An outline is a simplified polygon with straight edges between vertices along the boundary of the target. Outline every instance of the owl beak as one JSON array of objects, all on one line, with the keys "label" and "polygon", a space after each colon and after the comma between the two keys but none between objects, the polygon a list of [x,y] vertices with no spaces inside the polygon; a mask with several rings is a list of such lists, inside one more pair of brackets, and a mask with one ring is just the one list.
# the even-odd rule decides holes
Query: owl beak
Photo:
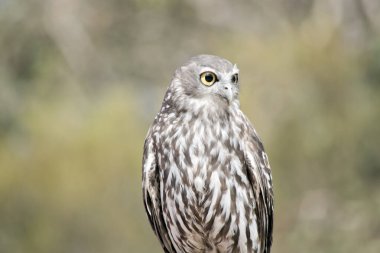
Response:
[{"label": "owl beak", "polygon": [[222,94],[223,94],[222,96],[227,99],[228,102],[231,102],[233,98],[233,94],[232,85],[229,83],[224,83],[222,86]]}]

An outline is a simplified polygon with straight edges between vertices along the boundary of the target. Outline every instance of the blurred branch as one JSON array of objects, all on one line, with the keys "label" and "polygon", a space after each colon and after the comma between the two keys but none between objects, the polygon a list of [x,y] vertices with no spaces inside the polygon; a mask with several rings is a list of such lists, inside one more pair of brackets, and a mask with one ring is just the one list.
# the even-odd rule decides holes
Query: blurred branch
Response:
[{"label": "blurred branch", "polygon": [[364,4],[362,0],[351,0],[347,1],[342,2],[343,13],[343,17],[341,25],[343,29],[343,37],[353,45],[363,47],[364,45],[373,34],[371,23],[367,14]]},{"label": "blurred branch", "polygon": [[72,71],[79,77],[91,77],[94,73],[97,76],[102,73],[100,66],[100,62],[97,50],[94,45],[89,34],[86,30],[81,20],[82,16],[84,15],[81,6],[82,1],[74,0],[51,0],[45,2],[44,17],[44,24],[48,33],[55,43]]}]

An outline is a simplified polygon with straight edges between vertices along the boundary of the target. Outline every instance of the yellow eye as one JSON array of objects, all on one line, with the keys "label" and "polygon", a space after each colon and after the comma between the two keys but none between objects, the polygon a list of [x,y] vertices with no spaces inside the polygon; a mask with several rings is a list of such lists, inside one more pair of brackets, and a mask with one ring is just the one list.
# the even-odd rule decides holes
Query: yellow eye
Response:
[{"label": "yellow eye", "polygon": [[202,83],[203,84],[207,86],[211,86],[212,85],[217,81],[217,77],[216,76],[213,72],[207,71],[208,72],[204,72],[200,75],[200,79]]}]

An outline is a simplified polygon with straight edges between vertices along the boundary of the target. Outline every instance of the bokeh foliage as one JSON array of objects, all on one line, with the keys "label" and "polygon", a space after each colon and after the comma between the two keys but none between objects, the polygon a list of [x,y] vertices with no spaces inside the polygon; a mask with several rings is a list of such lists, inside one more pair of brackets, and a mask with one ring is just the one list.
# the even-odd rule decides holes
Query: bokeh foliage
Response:
[{"label": "bokeh foliage", "polygon": [[380,62],[380,4],[370,0],[328,1],[297,0],[275,1],[192,1],[50,0],[0,0],[0,252],[162,252],[150,228],[143,209],[140,190],[142,145],[147,130],[159,106],[174,69],[193,55],[201,53],[217,54],[237,63],[240,69],[242,110],[251,118],[265,143],[273,169],[275,192],[275,215],[274,252],[378,252],[380,248]]}]

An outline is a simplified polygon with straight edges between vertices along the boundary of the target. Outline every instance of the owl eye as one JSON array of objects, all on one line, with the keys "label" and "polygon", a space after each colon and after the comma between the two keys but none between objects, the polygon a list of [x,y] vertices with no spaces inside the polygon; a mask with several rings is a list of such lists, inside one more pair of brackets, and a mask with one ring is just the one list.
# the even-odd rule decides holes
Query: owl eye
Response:
[{"label": "owl eye", "polygon": [[203,84],[207,86],[211,86],[212,85],[217,81],[218,81],[217,77],[216,76],[213,72],[207,71],[208,72],[204,72],[200,75],[200,79]]},{"label": "owl eye", "polygon": [[231,79],[231,82],[235,84],[239,83],[238,82],[238,74],[234,74]]}]

